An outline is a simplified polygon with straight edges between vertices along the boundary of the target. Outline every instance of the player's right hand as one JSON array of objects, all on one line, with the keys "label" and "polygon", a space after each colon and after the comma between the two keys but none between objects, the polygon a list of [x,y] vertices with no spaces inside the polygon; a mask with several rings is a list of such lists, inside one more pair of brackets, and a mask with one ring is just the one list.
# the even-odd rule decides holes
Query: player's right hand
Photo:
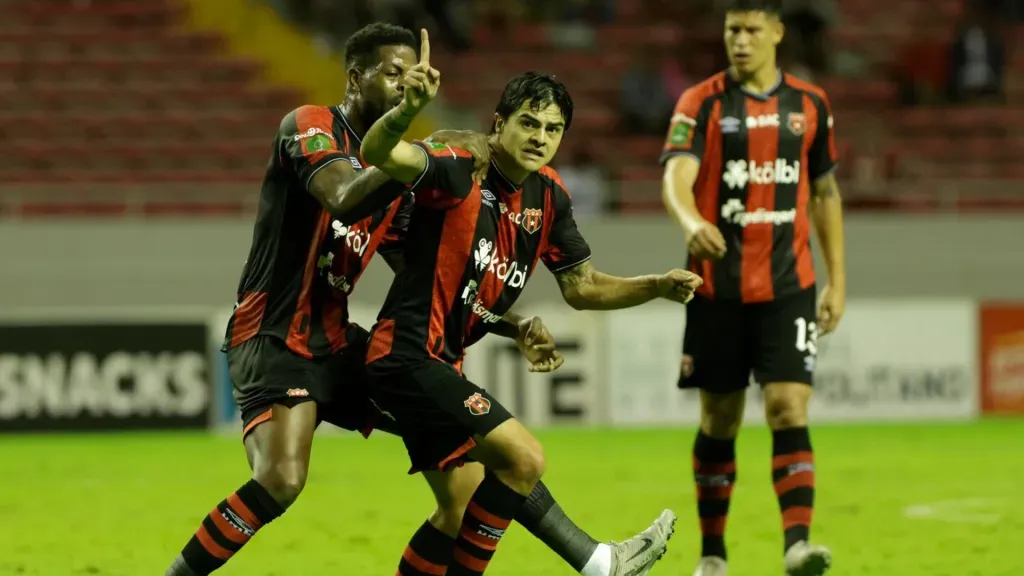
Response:
[{"label": "player's right hand", "polygon": [[541,373],[551,372],[556,370],[564,364],[564,358],[558,350],[553,337],[539,317],[533,317],[522,320],[519,325],[519,334],[516,339],[516,344],[524,358],[530,363],[529,371]]},{"label": "player's right hand", "polygon": [[714,225],[704,221],[690,236],[687,245],[689,255],[696,259],[701,260],[713,259],[718,260],[725,256],[726,250],[726,244],[723,236],[718,228]]},{"label": "player's right hand", "polygon": [[419,62],[406,72],[404,80],[404,98],[403,107],[408,114],[415,114],[420,111],[436,97],[440,82],[440,72],[430,66],[430,48],[428,32],[421,28],[421,45]]},{"label": "player's right hand", "polygon": [[660,297],[684,304],[688,303],[692,298],[697,288],[703,284],[702,278],[696,274],[682,269],[673,269],[658,278],[658,290]]}]

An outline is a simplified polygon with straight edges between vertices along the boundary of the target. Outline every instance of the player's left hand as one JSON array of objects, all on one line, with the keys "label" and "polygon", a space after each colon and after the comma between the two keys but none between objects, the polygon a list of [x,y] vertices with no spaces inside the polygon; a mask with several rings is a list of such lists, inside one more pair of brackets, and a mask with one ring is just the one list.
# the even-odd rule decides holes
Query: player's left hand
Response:
[{"label": "player's left hand", "polygon": [[823,335],[828,334],[834,331],[838,325],[845,311],[845,302],[846,298],[845,287],[837,287],[833,285],[828,285],[822,291],[819,299],[818,320],[818,325],[819,335]]},{"label": "player's left hand", "polygon": [[684,304],[688,303],[692,298],[697,288],[703,284],[701,277],[691,272],[680,269],[673,269],[658,278],[657,284],[660,297]]},{"label": "player's left hand", "polygon": [[556,370],[564,364],[564,358],[557,349],[553,337],[538,316],[522,320],[519,324],[519,334],[516,339],[516,344],[524,358],[530,363],[529,371],[541,373],[551,372]]},{"label": "player's left hand", "polygon": [[473,178],[475,182],[482,183],[487,174],[490,165],[491,153],[488,135],[468,130],[439,130],[431,135],[427,140],[433,142],[437,142],[468,151],[473,156],[474,162]]}]

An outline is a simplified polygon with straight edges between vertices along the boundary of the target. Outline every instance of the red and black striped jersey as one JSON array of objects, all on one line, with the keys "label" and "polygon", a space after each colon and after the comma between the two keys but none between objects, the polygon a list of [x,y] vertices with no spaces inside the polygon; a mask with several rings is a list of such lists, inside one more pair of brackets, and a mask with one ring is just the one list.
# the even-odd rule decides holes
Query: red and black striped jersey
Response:
[{"label": "red and black striped jersey", "polygon": [[395,278],[372,334],[367,360],[374,370],[386,371],[406,367],[433,358],[460,368],[465,349],[482,338],[512,307],[540,260],[553,272],[565,270],[589,260],[591,253],[574,220],[571,199],[555,170],[547,168],[532,174],[518,187],[492,163],[485,182],[477,184],[472,180],[473,161],[469,152],[443,145],[417,143],[427,154],[427,168],[412,187],[415,200],[404,253],[405,267]]},{"label": "red and black striped jersey", "polygon": [[358,171],[364,167],[359,154],[360,140],[339,107],[303,106],[288,114],[281,123],[263,182],[250,253],[243,270],[234,310],[228,324],[222,349],[227,350],[259,334],[277,336],[295,353],[307,358],[324,357],[346,346],[349,326],[347,302],[354,285],[379,246],[399,250],[404,221],[400,215],[396,222],[402,203],[398,193],[380,193],[389,200],[354,224],[347,225],[335,220],[307,190],[315,173],[334,162],[348,162]]},{"label": "red and black striped jersey", "polygon": [[690,269],[705,280],[698,292],[711,298],[738,299],[744,302],[764,302],[808,288],[815,283],[808,212],[812,183],[835,169],[837,162],[832,112],[824,90],[787,74],[781,75],[778,84],[764,95],[748,92],[725,71],[686,91],[677,103],[660,162],[681,154],[692,155],[702,163],[693,191],[700,216],[720,229],[728,247],[725,257],[718,261],[690,261]]}]

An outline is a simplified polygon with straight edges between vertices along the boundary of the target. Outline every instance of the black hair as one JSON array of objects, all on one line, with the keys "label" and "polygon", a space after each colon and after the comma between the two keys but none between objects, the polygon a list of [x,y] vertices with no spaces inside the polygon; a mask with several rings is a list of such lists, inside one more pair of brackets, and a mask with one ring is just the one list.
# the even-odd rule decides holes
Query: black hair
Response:
[{"label": "black hair", "polygon": [[782,10],[782,0],[726,0],[724,8],[724,12],[764,12],[773,15],[780,15]]},{"label": "black hair", "polygon": [[399,45],[417,49],[418,45],[416,37],[412,31],[402,27],[385,23],[378,22],[365,26],[356,32],[347,40],[344,48],[346,68],[357,68],[362,69],[372,67],[380,60],[379,49],[385,46]]},{"label": "black hair", "polygon": [[[525,103],[529,103],[530,108],[536,111],[551,104],[558,105],[565,123],[564,130],[568,130],[571,126],[573,114],[573,101],[565,85],[550,75],[545,75],[532,72],[526,72],[510,80],[504,90],[495,111],[502,118],[507,119]],[[496,124],[492,124],[491,132],[495,132]]]}]

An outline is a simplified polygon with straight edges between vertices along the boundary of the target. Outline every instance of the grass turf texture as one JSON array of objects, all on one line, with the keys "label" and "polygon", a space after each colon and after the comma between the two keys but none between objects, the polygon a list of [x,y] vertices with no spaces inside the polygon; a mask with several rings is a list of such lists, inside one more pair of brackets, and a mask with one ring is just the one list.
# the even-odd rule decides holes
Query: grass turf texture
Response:
[{"label": "grass turf texture", "polygon": [[[822,426],[813,431],[818,467],[818,503],[813,537],[833,547],[836,576],[1007,576],[1024,574],[1024,421],[986,421],[972,424],[904,426]],[[160,575],[213,506],[249,478],[243,450],[238,439],[201,434],[141,434],[0,436],[0,575],[95,576]],[[405,476],[407,462],[400,442],[380,433],[367,442],[350,435],[317,437],[307,489],[285,516],[266,528],[218,574],[242,576],[333,574],[348,576],[392,575],[408,538],[433,508],[429,491],[421,478]],[[681,516],[669,553],[652,574],[689,574],[698,556],[699,539],[690,469],[691,430],[551,430],[538,433],[547,448],[549,467],[545,479],[567,512],[598,539],[623,539],[645,527],[666,506]],[[770,434],[763,428],[744,429],[738,445],[738,478],[727,535],[732,573],[743,576],[781,574],[781,527],[770,479]],[[493,576],[573,574],[559,559],[518,526],[504,539],[488,574]],[[975,500],[971,509],[941,508],[935,502]]]}]

